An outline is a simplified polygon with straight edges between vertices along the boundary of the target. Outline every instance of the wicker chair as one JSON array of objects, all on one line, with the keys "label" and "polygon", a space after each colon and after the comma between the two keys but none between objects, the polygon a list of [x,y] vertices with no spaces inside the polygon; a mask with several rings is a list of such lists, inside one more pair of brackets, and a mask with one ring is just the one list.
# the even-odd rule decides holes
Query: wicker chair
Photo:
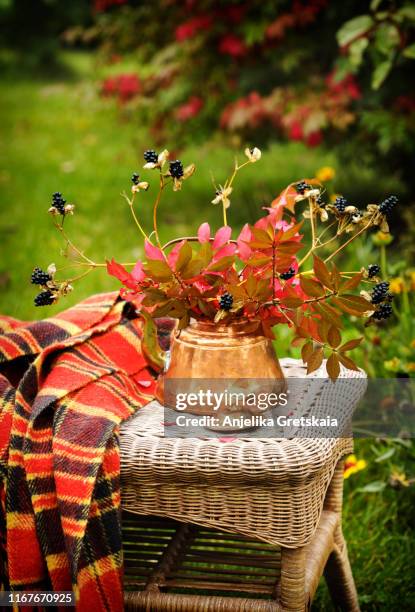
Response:
[{"label": "wicker chair", "polygon": [[[183,439],[163,437],[163,408],[154,403],[139,411],[121,430],[121,472],[125,569],[125,605],[128,610],[191,612],[204,611],[300,611],[309,609],[320,579],[324,572],[334,603],[344,610],[360,610],[341,526],[343,479],[343,457],[352,450],[351,438],[325,439],[301,438],[277,440],[273,439],[235,440],[225,444],[215,439]],[[353,373],[363,384],[353,386],[356,396],[344,400],[355,404],[365,389],[364,373]],[[287,360],[282,362],[286,376],[298,376],[298,363]],[[333,389],[328,385],[326,395],[319,393],[319,401],[333,402]]]}]

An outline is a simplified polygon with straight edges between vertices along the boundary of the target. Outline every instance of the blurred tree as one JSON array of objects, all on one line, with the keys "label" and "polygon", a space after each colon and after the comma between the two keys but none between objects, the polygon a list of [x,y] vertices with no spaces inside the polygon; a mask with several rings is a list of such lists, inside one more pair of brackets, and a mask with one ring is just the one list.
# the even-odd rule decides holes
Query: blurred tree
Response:
[{"label": "blurred tree", "polygon": [[58,0],[0,0],[0,47],[13,50],[18,60],[31,67],[42,64],[44,68],[56,59],[56,51],[59,45],[59,37],[63,30],[72,25],[78,24],[87,26],[91,19],[91,8],[89,2],[85,0],[71,0],[67,2],[62,2]]}]

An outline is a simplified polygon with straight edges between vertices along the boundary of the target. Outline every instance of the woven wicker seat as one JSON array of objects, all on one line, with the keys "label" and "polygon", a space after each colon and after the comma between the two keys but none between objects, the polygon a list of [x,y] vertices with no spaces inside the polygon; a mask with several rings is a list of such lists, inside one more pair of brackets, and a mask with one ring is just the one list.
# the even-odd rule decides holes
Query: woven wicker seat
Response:
[{"label": "woven wicker seat", "polygon": [[[164,408],[153,401],[122,426],[121,434],[121,475],[126,578],[126,608],[141,610],[304,610],[312,598],[324,569],[333,598],[343,609],[358,610],[358,603],[341,528],[343,469],[342,457],[353,449],[351,438],[237,439],[224,443],[217,439],[192,438],[188,439],[163,437]],[[345,403],[355,404],[365,390],[364,373],[344,370],[341,375],[359,378],[353,388],[355,396],[344,398]],[[282,364],[286,377],[304,376],[302,365],[294,360],[282,360]],[[317,392],[320,401],[334,402],[332,383]],[[324,374],[320,371],[313,375],[319,385]],[[306,411],[311,399],[306,396],[303,400]]]}]

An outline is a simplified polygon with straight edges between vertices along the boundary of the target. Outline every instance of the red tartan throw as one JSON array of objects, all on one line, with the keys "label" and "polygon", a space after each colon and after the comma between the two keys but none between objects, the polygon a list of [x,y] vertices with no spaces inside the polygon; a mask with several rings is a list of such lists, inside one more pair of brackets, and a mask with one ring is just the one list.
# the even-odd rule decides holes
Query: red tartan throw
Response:
[{"label": "red tartan throw", "polygon": [[119,424],[153,398],[155,374],[145,360],[141,350],[142,327],[140,319],[128,317],[129,305],[119,299],[117,292],[94,296],[52,318],[32,323],[23,323],[0,316],[0,573],[3,589],[19,591],[50,590],[75,592],[77,609],[84,611],[123,610],[121,531],[120,526],[120,491]]}]

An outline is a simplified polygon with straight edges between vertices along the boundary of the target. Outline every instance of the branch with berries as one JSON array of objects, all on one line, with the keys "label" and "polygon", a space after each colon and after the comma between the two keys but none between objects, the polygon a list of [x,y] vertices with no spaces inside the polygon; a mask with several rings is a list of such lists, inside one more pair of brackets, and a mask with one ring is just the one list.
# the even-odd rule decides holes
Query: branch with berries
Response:
[{"label": "branch with berries", "polygon": [[[135,201],[149,191],[149,182],[135,172],[131,176],[131,195],[123,194],[144,244],[145,259],[135,262],[119,263],[114,260],[98,263],[89,258],[69,237],[64,226],[66,216],[74,214],[74,206],[66,203],[61,193],[54,193],[49,211],[53,216],[55,226],[65,242],[64,254],[73,260],[69,267],[78,266],[82,271],[75,277],[58,280],[56,267],[52,263],[46,271],[35,267],[31,281],[43,290],[35,298],[36,307],[52,304],[72,290],[73,283],[102,266],[122,283],[121,297],[133,303],[139,316],[143,317],[146,327],[154,325],[154,319],[163,316],[177,318],[179,329],[187,326],[191,318],[225,325],[244,318],[256,321],[268,337],[274,337],[272,329],[277,324],[288,324],[294,331],[293,345],[300,345],[303,359],[311,372],[319,367],[326,355],[328,373],[334,380],[339,375],[340,365],[353,369],[357,367],[347,353],[358,345],[362,337],[342,344],[342,333],[345,315],[365,319],[365,325],[377,324],[392,315],[391,299],[388,282],[382,281],[380,268],[376,263],[357,270],[340,271],[333,260],[356,239],[372,228],[388,231],[387,217],[397,202],[396,196],[391,196],[378,205],[369,203],[364,212],[341,196],[332,203],[324,201],[324,188],[316,179],[306,179],[288,186],[265,210],[265,214],[253,225],[246,224],[234,239],[227,221],[236,177],[243,168],[261,159],[261,151],[257,147],[245,149],[246,160],[240,164],[236,159],[231,176],[216,188],[213,205],[221,204],[223,225],[213,233],[207,222],[200,225],[196,235],[175,238],[164,245],[159,241],[158,216],[163,194],[168,185],[177,193],[196,170],[194,163],[185,167],[180,160],[170,160],[168,151],[145,150],[144,155],[144,170],[158,172],[158,189],[153,202],[153,227],[147,232],[136,212]],[[310,242],[307,249],[304,239],[303,228],[306,221],[310,223]],[[361,283],[367,287],[355,293]]]}]

